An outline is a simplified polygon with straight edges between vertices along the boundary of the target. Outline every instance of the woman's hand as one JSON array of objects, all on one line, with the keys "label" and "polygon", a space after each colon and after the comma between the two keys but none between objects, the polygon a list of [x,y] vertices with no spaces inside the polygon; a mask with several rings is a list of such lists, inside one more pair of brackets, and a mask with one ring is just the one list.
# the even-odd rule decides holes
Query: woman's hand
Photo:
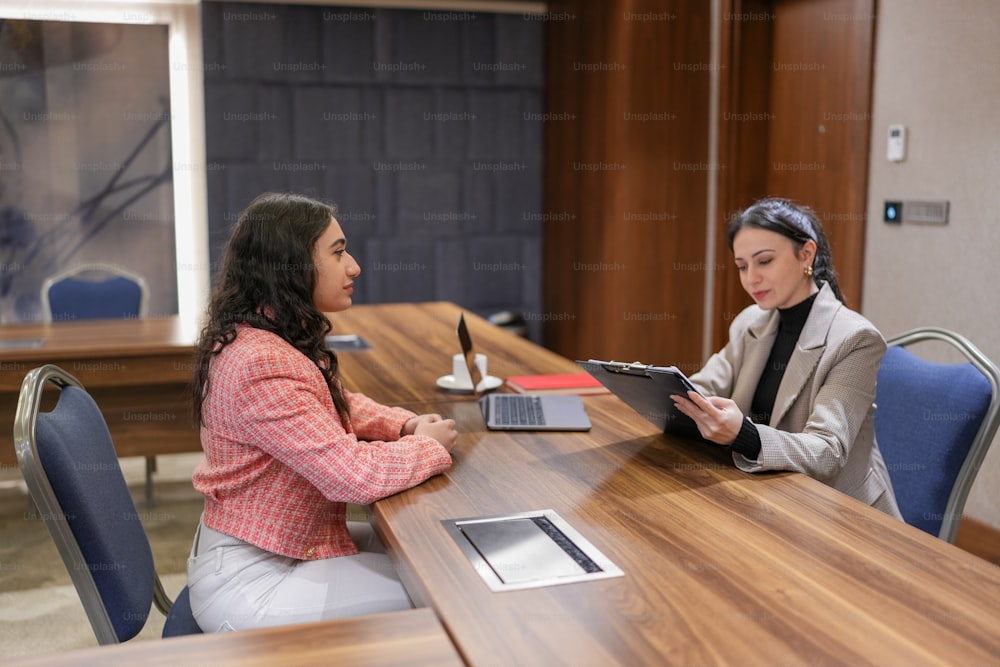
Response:
[{"label": "woman's hand", "polygon": [[672,394],[671,398],[680,411],[693,419],[703,437],[712,442],[722,445],[731,445],[741,430],[744,415],[731,399],[716,397],[710,397],[706,398],[693,391],[689,391],[687,397]]},{"label": "woman's hand", "polygon": [[411,435],[425,435],[436,440],[449,451],[456,445],[458,436],[454,420],[442,418],[440,414],[422,414],[409,419],[404,425],[401,432],[402,436]]}]

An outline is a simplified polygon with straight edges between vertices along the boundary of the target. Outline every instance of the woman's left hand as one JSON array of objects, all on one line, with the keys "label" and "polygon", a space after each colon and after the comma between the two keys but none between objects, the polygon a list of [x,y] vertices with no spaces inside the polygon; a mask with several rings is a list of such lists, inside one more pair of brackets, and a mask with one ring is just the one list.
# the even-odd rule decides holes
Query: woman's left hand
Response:
[{"label": "woman's left hand", "polygon": [[410,419],[406,422],[401,430],[401,435],[406,436],[414,434],[418,425],[423,422],[432,423],[443,420],[441,415],[435,413],[433,414],[426,414],[418,415]]},{"label": "woman's left hand", "polygon": [[712,442],[722,445],[731,445],[741,430],[744,415],[732,399],[717,397],[704,397],[693,391],[689,391],[687,397],[672,394],[671,398],[682,413],[692,418],[704,438]]}]

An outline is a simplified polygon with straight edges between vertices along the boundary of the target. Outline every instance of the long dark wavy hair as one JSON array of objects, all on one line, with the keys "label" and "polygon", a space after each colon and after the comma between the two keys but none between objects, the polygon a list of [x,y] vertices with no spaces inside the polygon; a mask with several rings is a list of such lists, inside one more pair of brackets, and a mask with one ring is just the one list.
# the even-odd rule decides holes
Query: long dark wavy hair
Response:
[{"label": "long dark wavy hair", "polygon": [[201,426],[203,403],[210,389],[210,360],[236,338],[236,326],[243,324],[271,332],[281,337],[315,363],[324,376],[336,409],[346,427],[349,422],[349,407],[337,376],[338,366],[336,355],[326,346],[325,338],[331,329],[329,321],[315,305],[312,295],[318,278],[312,252],[318,239],[327,228],[336,212],[333,206],[297,194],[265,193],[255,198],[240,217],[225,250],[209,305],[206,324],[201,333],[196,354],[195,372],[191,387],[194,422]]},{"label": "long dark wavy hair", "polygon": [[730,219],[727,231],[728,247],[732,251],[735,234],[744,227],[754,227],[778,233],[793,241],[797,255],[805,243],[810,240],[815,241],[817,248],[812,266],[813,270],[812,278],[819,287],[823,281],[829,285],[837,299],[844,303],[845,299],[838,284],[828,240],[818,218],[810,208],[796,204],[788,199],[776,198],[764,198],[756,202]]}]

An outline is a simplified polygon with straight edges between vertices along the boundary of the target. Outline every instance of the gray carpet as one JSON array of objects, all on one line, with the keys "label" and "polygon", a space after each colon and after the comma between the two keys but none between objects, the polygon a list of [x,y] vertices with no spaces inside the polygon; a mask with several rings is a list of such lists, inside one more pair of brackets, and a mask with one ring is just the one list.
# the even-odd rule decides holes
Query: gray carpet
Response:
[{"label": "gray carpet", "polygon": [[[0,656],[9,658],[98,645],[65,567],[52,540],[24,488],[19,470],[15,467],[0,469],[0,592]],[[186,562],[194,529],[202,509],[202,498],[191,486],[190,475],[201,454],[159,456],[154,477],[155,502],[152,508],[145,507],[144,464],[143,459],[124,459],[122,466],[150,541],[156,565],[168,595],[172,597],[186,584]],[[131,641],[158,638],[162,630],[164,617],[154,608],[142,633]]]}]

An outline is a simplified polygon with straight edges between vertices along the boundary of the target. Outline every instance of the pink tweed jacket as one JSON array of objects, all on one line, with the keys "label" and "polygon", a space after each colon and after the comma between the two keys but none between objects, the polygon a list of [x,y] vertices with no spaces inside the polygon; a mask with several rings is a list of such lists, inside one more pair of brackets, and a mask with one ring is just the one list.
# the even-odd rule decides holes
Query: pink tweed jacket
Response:
[{"label": "pink tweed jacket", "polygon": [[452,458],[443,446],[429,436],[400,436],[401,427],[415,414],[403,409],[384,406],[359,393],[347,393],[352,423],[347,427],[340,421],[321,373],[311,361],[277,335],[243,325],[234,341],[213,358],[200,435],[205,456],[193,473],[194,487],[205,496],[204,524],[273,553],[300,559],[320,559],[358,553],[346,527],[346,503],[366,504],[414,486],[450,467]]}]

